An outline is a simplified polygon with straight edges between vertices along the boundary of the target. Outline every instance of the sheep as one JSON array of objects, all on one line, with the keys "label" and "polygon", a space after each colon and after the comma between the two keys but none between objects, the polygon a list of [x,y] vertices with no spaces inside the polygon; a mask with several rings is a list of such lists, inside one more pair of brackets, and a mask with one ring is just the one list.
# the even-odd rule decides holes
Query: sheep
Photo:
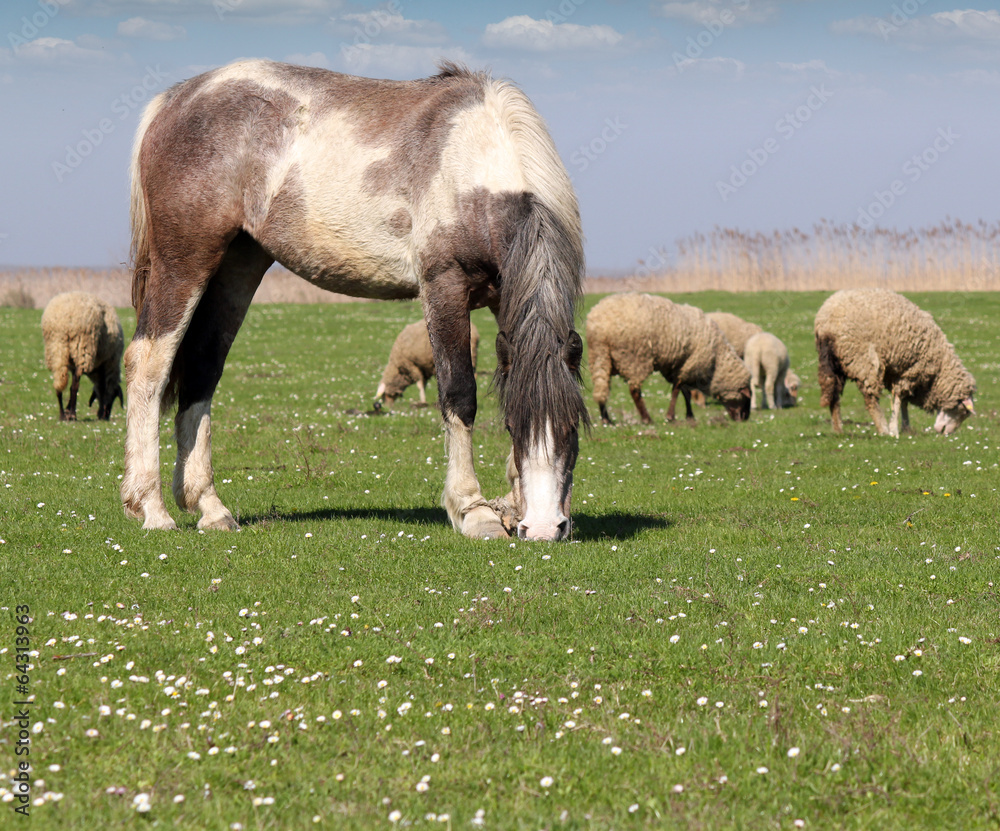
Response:
[{"label": "sheep", "polygon": [[[900,432],[910,430],[907,406],[910,401],[928,411],[939,411],[933,428],[944,436],[953,433],[969,415],[974,414],[973,397],[976,387],[974,377],[966,370],[932,316],[901,295],[886,289],[839,290],[824,302],[815,318],[815,339],[819,362],[818,376],[822,393],[821,404],[830,408],[834,432],[841,433],[840,399],[845,381],[851,379],[856,381],[879,434],[898,437]],[[879,404],[879,393],[887,387],[893,397],[891,420],[887,425]]]},{"label": "sheep", "polygon": [[708,312],[706,316],[716,324],[730,342],[741,359],[745,357],[745,345],[749,338],[764,331],[762,327],[754,323],[749,322],[733,314],[726,312]]},{"label": "sheep", "polygon": [[[60,421],[76,421],[76,401],[81,375],[86,375],[95,385],[88,405],[98,402],[98,419],[109,420],[114,399],[118,398],[125,407],[120,382],[124,340],[122,327],[114,308],[93,295],[82,292],[68,292],[54,296],[44,310],[41,323],[44,341],[46,366],[53,374],[53,383],[59,405]],[[64,410],[62,393],[71,377],[69,404]]]},{"label": "sheep", "polygon": [[[374,409],[379,412],[385,402],[391,403],[402,394],[405,389],[416,382],[418,388],[421,406],[426,406],[425,382],[436,374],[431,345],[425,321],[421,320],[405,326],[392,345],[388,362],[375,395]],[[476,367],[479,338],[479,334],[474,324],[470,324],[470,346],[473,369]]]},{"label": "sheep", "polygon": [[591,309],[585,322],[594,397],[604,423],[611,424],[607,408],[610,378],[617,373],[626,381],[641,420],[648,424],[651,420],[641,395],[641,385],[652,372],[659,371],[674,387],[667,418],[672,420],[678,391],[684,393],[688,420],[693,418],[690,403],[690,390],[696,389],[720,399],[733,420],[746,420],[750,408],[749,372],[718,327],[699,309],[647,294],[623,293],[606,297]]},{"label": "sheep", "polygon": [[778,409],[794,406],[799,379],[793,373],[795,392],[794,397],[788,386],[789,376],[789,360],[788,351],[783,342],[772,333],[761,332],[751,336],[746,342],[744,360],[751,374],[751,409],[758,409],[757,389],[761,388],[764,393],[763,408]]}]

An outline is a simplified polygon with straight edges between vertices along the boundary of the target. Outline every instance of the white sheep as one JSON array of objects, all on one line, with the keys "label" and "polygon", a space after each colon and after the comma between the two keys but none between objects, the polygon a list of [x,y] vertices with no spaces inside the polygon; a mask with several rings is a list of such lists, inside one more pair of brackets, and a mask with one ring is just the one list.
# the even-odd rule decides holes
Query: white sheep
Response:
[{"label": "white sheep", "polygon": [[[41,323],[45,347],[45,364],[53,374],[53,385],[57,395],[61,420],[76,420],[76,400],[81,376],[85,375],[95,384],[89,405],[98,400],[98,419],[109,420],[113,402],[117,398],[124,404],[120,382],[121,362],[124,346],[123,330],[115,309],[95,296],[82,292],[68,292],[54,296],[44,310]],[[71,387],[68,405],[64,410],[62,394],[69,382]]]},{"label": "white sheep", "polygon": [[[879,434],[896,436],[909,429],[907,405],[911,401],[926,410],[938,412],[934,427],[937,432],[949,436],[974,410],[975,379],[965,368],[932,316],[901,295],[885,289],[840,290],[825,301],[815,317],[815,336],[819,362],[818,376],[822,393],[821,404],[830,408],[833,430],[841,432],[840,400],[845,380],[856,380]],[[879,396],[884,387],[893,395],[892,414],[888,426],[879,405]]]},{"label": "white sheep", "polygon": [[672,420],[678,390],[684,394],[689,419],[694,417],[690,407],[690,391],[696,389],[720,399],[734,421],[746,419],[750,408],[749,372],[721,331],[700,309],[648,294],[625,293],[608,296],[593,307],[587,317],[586,328],[593,393],[604,423],[611,423],[606,405],[611,377],[616,374],[625,379],[642,422],[652,422],[641,395],[641,385],[652,372],[657,371],[675,387],[667,417]]},{"label": "white sheep", "polygon": [[[426,382],[435,375],[435,368],[432,349],[425,321],[421,320],[405,326],[392,345],[388,362],[377,390],[374,405],[377,412],[385,402],[391,403],[403,393],[406,388],[415,383],[418,388],[421,405],[426,405]],[[479,334],[474,324],[470,324],[470,347],[473,369],[476,367],[479,338]]]},{"label": "white sheep", "polygon": [[[768,332],[761,332],[751,336],[746,342],[744,360],[751,374],[751,409],[757,409],[759,401],[757,395],[758,387],[764,392],[763,408],[778,409],[794,406],[795,398],[788,387],[789,357],[787,348],[778,337]],[[798,378],[794,376],[795,395],[797,396]]]}]

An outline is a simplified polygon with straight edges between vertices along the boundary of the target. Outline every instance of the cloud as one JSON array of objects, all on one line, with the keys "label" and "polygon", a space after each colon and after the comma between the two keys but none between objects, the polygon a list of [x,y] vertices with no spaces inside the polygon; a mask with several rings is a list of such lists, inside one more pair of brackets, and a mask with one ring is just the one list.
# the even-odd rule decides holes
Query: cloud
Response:
[{"label": "cloud", "polygon": [[330,61],[324,53],[320,52],[314,52],[312,53],[295,53],[285,56],[284,61],[289,63],[306,66],[328,69],[331,68]]},{"label": "cloud", "polygon": [[163,22],[153,21],[140,17],[133,17],[118,23],[117,32],[120,36],[157,41],[172,41],[184,39],[187,33],[184,27],[179,25],[173,25]]},{"label": "cloud", "polygon": [[608,25],[594,25],[586,26],[569,23],[554,23],[548,20],[537,20],[525,15],[518,15],[487,25],[482,39],[485,46],[541,52],[579,50],[611,49],[623,42],[624,36]]},{"label": "cloud", "polygon": [[22,44],[17,45],[13,51],[13,55],[16,59],[47,66],[107,63],[115,59],[104,51],[82,47],[73,41],[52,37],[40,37]]},{"label": "cloud", "polygon": [[707,75],[715,77],[722,77],[743,78],[747,66],[743,62],[733,58],[723,57],[714,57],[705,59],[688,59],[677,61],[675,65],[678,74],[688,74]]},{"label": "cloud", "polygon": [[185,18],[200,20],[209,19],[228,22],[237,19],[250,22],[289,25],[322,22],[341,10],[345,4],[344,0],[233,0],[137,0],[72,0],[72,7],[75,14],[83,16],[110,17],[116,16],[154,14],[158,17]]},{"label": "cloud", "polygon": [[435,21],[406,19],[401,13],[384,9],[376,9],[368,12],[346,14],[332,19],[330,29],[335,35],[355,44],[382,40],[413,45],[440,45],[450,42],[445,26]]},{"label": "cloud", "polygon": [[659,2],[653,4],[652,10],[655,15],[694,24],[721,23],[725,25],[738,27],[744,25],[759,24],[773,19],[779,11],[777,2],[752,2],[748,0],[686,0],[682,2]]},{"label": "cloud", "polygon": [[967,9],[933,13],[929,15],[909,17],[900,11],[884,17],[862,16],[832,23],[830,29],[835,34],[878,37],[886,41],[895,41],[915,49],[926,49],[942,45],[965,46],[994,46],[1000,44],[1000,11]]},{"label": "cloud", "polygon": [[385,75],[390,77],[427,76],[435,73],[437,63],[441,60],[446,59],[465,64],[475,64],[473,57],[460,47],[443,48],[434,46],[419,46],[396,44],[382,44],[360,43],[342,47],[340,57],[345,70],[351,73],[369,75]]}]

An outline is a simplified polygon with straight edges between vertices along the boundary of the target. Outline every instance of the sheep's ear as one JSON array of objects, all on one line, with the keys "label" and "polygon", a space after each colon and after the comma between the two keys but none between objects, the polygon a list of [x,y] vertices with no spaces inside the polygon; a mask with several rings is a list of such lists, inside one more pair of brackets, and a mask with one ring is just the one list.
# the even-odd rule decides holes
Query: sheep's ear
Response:
[{"label": "sheep's ear", "polygon": [[504,332],[498,332],[496,340],[496,352],[498,369],[503,376],[507,376],[509,372],[511,364],[511,348],[509,340]]},{"label": "sheep's ear", "polygon": [[970,414],[975,414],[972,397],[968,397],[961,402],[964,407],[968,410]]},{"label": "sheep's ear", "polygon": [[579,373],[583,350],[583,344],[581,336],[575,330],[571,330],[563,351],[563,356],[571,372],[575,375]]}]

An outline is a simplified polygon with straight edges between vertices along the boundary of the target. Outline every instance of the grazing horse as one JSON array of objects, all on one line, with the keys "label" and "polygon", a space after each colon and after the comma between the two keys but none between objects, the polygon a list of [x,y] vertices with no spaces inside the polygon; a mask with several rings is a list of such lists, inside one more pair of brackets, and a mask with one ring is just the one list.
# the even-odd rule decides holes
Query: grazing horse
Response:
[{"label": "grazing horse", "polygon": [[[172,490],[180,509],[201,512],[198,528],[235,529],[238,525],[215,491],[210,445],[210,407],[227,354],[263,275],[274,260],[325,290],[378,299],[421,298],[434,354],[449,460],[442,502],[455,529],[472,538],[507,537],[505,526],[525,539],[556,540],[568,536],[573,469],[578,451],[578,429],[588,416],[579,388],[582,342],[573,325],[584,265],[578,202],[546,127],[526,96],[515,86],[446,62],[434,77],[401,83],[253,59],[210,71],[161,92],[146,108],[137,132],[131,165],[132,289],[138,328],[125,356],[129,400],[122,498],[127,515],[144,520],[143,528],[175,529],[161,493],[158,416],[175,401],[177,455]],[[506,466],[512,492],[494,504],[503,507],[503,518],[483,498],[474,468],[472,434],[477,407],[475,378],[470,356],[470,309],[489,306],[498,320],[496,388],[513,447]]]}]

